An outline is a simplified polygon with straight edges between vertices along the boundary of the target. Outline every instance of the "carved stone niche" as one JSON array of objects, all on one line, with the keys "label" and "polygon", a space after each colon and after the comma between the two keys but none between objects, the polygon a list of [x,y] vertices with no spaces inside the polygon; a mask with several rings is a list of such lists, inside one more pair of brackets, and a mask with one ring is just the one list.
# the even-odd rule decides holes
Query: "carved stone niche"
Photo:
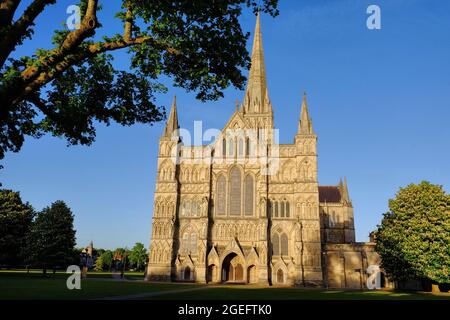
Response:
[{"label": "carved stone niche", "polygon": [[266,217],[267,215],[267,201],[265,197],[261,197],[260,199],[259,206],[260,217]]}]

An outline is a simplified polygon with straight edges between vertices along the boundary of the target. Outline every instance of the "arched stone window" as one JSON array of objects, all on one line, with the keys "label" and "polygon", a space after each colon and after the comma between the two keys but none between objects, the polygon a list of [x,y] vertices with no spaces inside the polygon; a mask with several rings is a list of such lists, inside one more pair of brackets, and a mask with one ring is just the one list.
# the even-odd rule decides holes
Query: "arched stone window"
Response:
[{"label": "arched stone window", "polygon": [[226,211],[226,182],[225,177],[221,175],[218,179],[217,182],[217,192],[216,209],[216,213],[219,215],[225,215]]},{"label": "arched stone window", "polygon": [[191,201],[187,201],[186,204],[186,216],[191,216],[192,214],[192,205]]},{"label": "arched stone window", "polygon": [[245,179],[245,195],[244,193],[245,199],[245,216],[249,216],[253,215],[254,195],[254,185],[253,178],[251,175],[247,175]]},{"label": "arched stone window", "polygon": [[194,231],[189,227],[183,232],[183,234],[180,247],[181,251],[186,253],[189,252],[193,253],[197,253],[198,243],[198,237],[196,232]]},{"label": "arched stone window", "polygon": [[284,233],[282,233],[280,239],[280,249],[281,255],[286,256],[288,255],[288,238],[286,234]]},{"label": "arched stone window", "polygon": [[[272,201],[272,206],[274,207],[272,211],[273,215],[273,217],[278,218],[289,218],[290,216],[290,204],[285,198],[284,200],[278,201]],[[302,210],[304,210],[303,207]]]},{"label": "arched stone window", "polygon": [[246,153],[246,156],[249,157],[250,155],[250,140],[247,136],[245,146]]},{"label": "arched stone window", "polygon": [[309,220],[311,218],[312,214],[312,208],[310,203],[307,203],[306,206],[306,216]]},{"label": "arched stone window", "polygon": [[198,201],[192,201],[191,208],[191,216],[195,217],[199,216],[199,205]]},{"label": "arched stone window", "polygon": [[186,203],[182,202],[180,208],[181,206],[180,210],[181,212],[181,216],[185,216],[186,214],[185,204]]},{"label": "arched stone window", "polygon": [[184,232],[182,239],[182,242],[181,247],[182,251],[188,251],[189,249],[189,234],[188,232]]},{"label": "arched stone window", "polygon": [[226,152],[227,148],[226,139],[223,139],[222,142],[222,153],[223,157],[226,157]]},{"label": "arched stone window", "polygon": [[273,255],[277,256],[278,255],[288,256],[288,238],[285,232],[280,234],[280,233],[277,232],[272,235],[272,245]]},{"label": "arched stone window", "polygon": [[229,205],[230,215],[241,215],[241,173],[239,169],[235,167],[231,170],[230,175],[230,184],[229,188],[230,192],[229,201]]},{"label": "arched stone window", "polygon": [[280,255],[280,241],[278,233],[277,233],[272,236],[272,251],[273,255],[277,256]]},{"label": "arched stone window", "polygon": [[330,227],[334,227],[336,224],[337,223],[336,218],[336,214],[334,210],[333,210],[331,214],[329,216],[329,225]]},{"label": "arched stone window", "polygon": [[161,216],[162,216],[164,217],[166,213],[166,203],[162,203],[161,206]]},{"label": "arched stone window", "polygon": [[196,181],[199,181],[200,180],[199,176],[200,177],[198,169],[196,171],[195,169],[194,179],[192,180]]},{"label": "arched stone window", "polygon": [[264,129],[262,124],[261,123],[261,128],[258,128],[258,141],[263,142],[266,140],[266,130]]},{"label": "arched stone window", "polygon": [[191,233],[190,248],[188,249],[192,252],[190,253],[197,253],[197,234],[195,233]]},{"label": "arched stone window", "polygon": [[234,154],[234,148],[235,148],[233,139],[231,137],[228,141],[228,154],[229,156],[233,156]]},{"label": "arched stone window", "polygon": [[239,157],[243,157],[244,155],[244,142],[243,138],[239,138],[238,145],[238,153]]}]

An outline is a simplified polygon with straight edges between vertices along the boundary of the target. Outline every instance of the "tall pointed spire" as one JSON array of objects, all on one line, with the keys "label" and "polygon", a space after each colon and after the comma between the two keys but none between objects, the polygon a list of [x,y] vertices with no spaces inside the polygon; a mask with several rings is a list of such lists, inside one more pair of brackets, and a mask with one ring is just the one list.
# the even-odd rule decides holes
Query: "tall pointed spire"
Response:
[{"label": "tall pointed spire", "polygon": [[313,134],[312,121],[309,115],[308,111],[306,95],[305,91],[303,97],[302,101],[301,112],[300,118],[299,127],[298,129],[300,134]]},{"label": "tall pointed spire", "polygon": [[178,119],[176,101],[176,96],[174,96],[170,113],[169,117],[167,121],[163,136],[166,137],[171,137],[176,130],[179,129]]},{"label": "tall pointed spire", "polygon": [[344,177],[344,181],[343,183],[341,178],[340,180],[340,184],[341,192],[342,199],[344,202],[351,203],[351,201],[349,195],[347,183],[346,177]]},{"label": "tall pointed spire", "polygon": [[244,111],[247,113],[251,113],[268,112],[266,105],[266,103],[269,103],[268,96],[266,78],[266,71],[265,67],[260,20],[260,15],[258,11],[256,19],[251,59],[251,64],[244,102]]}]

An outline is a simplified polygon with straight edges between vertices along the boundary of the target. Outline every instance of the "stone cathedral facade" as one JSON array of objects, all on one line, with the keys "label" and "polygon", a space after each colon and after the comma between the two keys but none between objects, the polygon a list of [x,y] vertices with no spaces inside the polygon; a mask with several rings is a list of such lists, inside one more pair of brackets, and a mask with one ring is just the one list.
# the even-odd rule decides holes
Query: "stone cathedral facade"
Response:
[{"label": "stone cathedral facade", "polygon": [[163,134],[160,138],[154,204],[152,233],[147,274],[147,279],[153,281],[192,281],[204,283],[239,282],[280,285],[342,287],[363,288],[368,277],[367,268],[379,262],[372,243],[356,243],[355,238],[353,207],[345,180],[334,186],[319,186],[317,171],[317,138],[309,113],[305,93],[299,112],[298,130],[292,144],[280,144],[275,140],[274,113],[267,88],[260,22],[258,15],[255,29],[251,65],[245,97],[212,144],[200,146],[185,146],[180,136],[176,103],[175,99]]}]

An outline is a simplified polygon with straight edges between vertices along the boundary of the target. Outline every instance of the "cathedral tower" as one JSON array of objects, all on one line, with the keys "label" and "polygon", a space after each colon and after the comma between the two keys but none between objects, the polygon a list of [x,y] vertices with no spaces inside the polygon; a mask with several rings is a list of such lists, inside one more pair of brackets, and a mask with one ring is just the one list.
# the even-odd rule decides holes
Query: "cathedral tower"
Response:
[{"label": "cathedral tower", "polygon": [[320,283],[322,280],[321,256],[320,222],[318,188],[317,163],[317,136],[313,129],[312,119],[309,114],[306,91],[303,95],[297,133],[295,137],[297,176],[295,188],[296,215],[301,233],[301,242],[296,241],[296,245],[299,249],[299,253],[298,257],[301,267],[301,281],[305,286],[309,283]]},{"label": "cathedral tower", "polygon": [[179,199],[178,190],[179,189],[177,164],[178,160],[178,145],[180,141],[176,98],[174,96],[171,109],[163,134],[160,139],[159,144],[159,150],[157,168],[157,178],[154,199],[152,233],[152,243],[150,248],[147,278],[153,280],[172,280],[174,271],[173,267],[174,253],[177,245],[176,236],[177,211]]}]

